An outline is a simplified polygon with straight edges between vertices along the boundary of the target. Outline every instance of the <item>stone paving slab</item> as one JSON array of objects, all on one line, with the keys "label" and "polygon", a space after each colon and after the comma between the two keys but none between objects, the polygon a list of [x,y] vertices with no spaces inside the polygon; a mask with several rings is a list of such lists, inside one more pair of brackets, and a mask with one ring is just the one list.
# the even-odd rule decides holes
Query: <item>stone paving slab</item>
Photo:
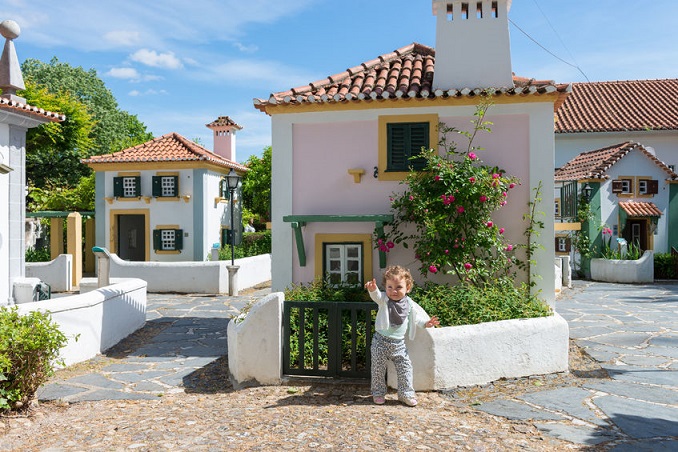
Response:
[{"label": "stone paving slab", "polygon": [[640,439],[645,439],[657,437],[678,437],[678,409],[615,396],[605,396],[594,399],[594,403],[607,415],[610,420],[626,434],[633,438]]},{"label": "stone paving slab", "polygon": [[543,391],[524,395],[519,398],[532,404],[541,406],[548,410],[566,413],[571,416],[592,424],[601,425],[607,427],[608,423],[604,420],[598,417],[594,411],[585,403],[592,398],[594,392],[580,388],[560,388],[555,390]]},{"label": "stone paving slab", "polygon": [[527,404],[512,400],[499,399],[486,403],[484,403],[476,408],[481,411],[498,416],[501,416],[511,420],[565,420],[566,418],[560,414],[552,413],[531,406]]},{"label": "stone paving slab", "polygon": [[632,384],[621,381],[595,381],[585,384],[584,387],[590,389],[616,395],[623,397],[650,402],[678,406],[678,391],[660,387],[638,384]]},{"label": "stone paving slab", "polygon": [[[597,445],[601,443],[608,442],[619,438],[619,435],[609,430],[605,430],[582,425],[571,425],[552,423],[535,423],[535,426],[541,431],[549,434],[554,437],[578,444],[593,445]],[[637,452],[636,448],[633,452]]]}]

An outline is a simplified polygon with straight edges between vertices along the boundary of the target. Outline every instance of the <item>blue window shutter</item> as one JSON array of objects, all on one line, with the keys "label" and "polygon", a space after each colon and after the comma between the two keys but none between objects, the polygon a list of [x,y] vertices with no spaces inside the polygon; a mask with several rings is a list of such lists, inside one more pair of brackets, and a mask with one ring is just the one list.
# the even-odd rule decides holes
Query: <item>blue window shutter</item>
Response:
[{"label": "blue window shutter", "polygon": [[135,195],[136,197],[140,197],[141,195],[141,178],[140,176],[136,176],[135,178],[134,176],[135,184]]}]

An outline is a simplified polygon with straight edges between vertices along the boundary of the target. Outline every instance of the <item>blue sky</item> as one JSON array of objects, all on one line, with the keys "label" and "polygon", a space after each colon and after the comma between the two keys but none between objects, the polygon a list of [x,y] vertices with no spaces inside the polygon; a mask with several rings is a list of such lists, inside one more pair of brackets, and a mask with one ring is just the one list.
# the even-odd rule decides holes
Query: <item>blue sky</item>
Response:
[{"label": "blue sky", "polygon": [[[268,94],[307,84],[415,42],[435,47],[435,22],[430,0],[142,0],[97,1],[93,0],[0,0],[0,20],[13,19],[21,26],[21,34],[15,43],[20,62],[31,57],[46,62],[55,57],[72,65],[95,69],[119,102],[120,108],[138,116],[155,136],[175,131],[212,149],[212,137],[205,125],[221,115],[228,115],[244,128],[237,137],[237,160],[242,163],[252,154],[259,155],[270,142],[270,118],[253,107],[253,98],[268,98]],[[518,75],[564,82],[678,78],[678,0],[514,0],[509,14],[513,71]]]}]

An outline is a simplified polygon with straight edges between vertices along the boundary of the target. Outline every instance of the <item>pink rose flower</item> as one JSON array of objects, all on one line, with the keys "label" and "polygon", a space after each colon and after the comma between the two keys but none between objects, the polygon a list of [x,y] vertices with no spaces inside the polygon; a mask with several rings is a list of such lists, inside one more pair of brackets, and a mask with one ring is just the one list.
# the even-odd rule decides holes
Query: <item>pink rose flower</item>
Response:
[{"label": "pink rose flower", "polygon": [[469,180],[471,183],[475,183],[476,180],[475,177],[470,177]]},{"label": "pink rose flower", "polygon": [[481,195],[479,199],[481,203],[483,203],[487,201],[487,197],[485,195]]},{"label": "pink rose flower", "polygon": [[429,271],[434,274],[438,272],[438,270],[436,266],[435,265],[431,265],[430,267],[429,265]]},{"label": "pink rose flower", "polygon": [[505,230],[503,227],[499,229],[499,233],[502,234],[503,234]]},{"label": "pink rose flower", "polygon": [[387,248],[390,249],[394,248],[395,245],[394,244],[392,241],[388,241],[386,244]]},{"label": "pink rose flower", "polygon": [[457,211],[457,212],[461,214],[462,213],[466,210],[465,209],[463,206],[458,206]]},{"label": "pink rose flower", "polygon": [[510,183],[509,185],[509,189],[511,189],[515,187],[515,183]]},{"label": "pink rose flower", "polygon": [[477,157],[475,153],[474,152],[470,152],[468,155],[468,156],[471,160],[475,160]]},{"label": "pink rose flower", "polygon": [[489,227],[491,228],[493,226],[493,222],[492,221],[488,221],[486,224],[488,228]]},{"label": "pink rose flower", "polygon": [[494,173],[493,175],[492,173],[492,178],[495,179],[496,179],[500,178],[500,174],[496,173]]},{"label": "pink rose flower", "polygon": [[438,175],[437,174],[434,178],[435,181],[440,181],[441,177]]},{"label": "pink rose flower", "polygon": [[464,266],[466,270],[470,270],[472,268],[472,264],[470,263],[465,263]]},{"label": "pink rose flower", "polygon": [[509,244],[508,246],[507,244],[506,251],[512,251],[513,249],[513,245]]}]

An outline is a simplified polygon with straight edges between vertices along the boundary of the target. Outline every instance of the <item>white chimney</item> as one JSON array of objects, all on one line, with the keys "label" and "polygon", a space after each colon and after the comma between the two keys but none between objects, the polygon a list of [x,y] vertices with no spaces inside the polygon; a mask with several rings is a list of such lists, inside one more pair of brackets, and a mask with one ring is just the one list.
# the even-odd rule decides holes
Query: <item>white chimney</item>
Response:
[{"label": "white chimney", "polygon": [[236,162],[236,132],[242,129],[242,127],[234,122],[227,116],[220,116],[215,121],[205,126],[213,130],[213,152],[222,157],[233,162]]},{"label": "white chimney", "polygon": [[479,1],[443,0],[433,0],[433,13],[437,18],[436,30],[435,63],[433,88],[442,90],[470,88],[490,88],[513,87],[508,20],[508,14],[512,0],[485,0]]}]

